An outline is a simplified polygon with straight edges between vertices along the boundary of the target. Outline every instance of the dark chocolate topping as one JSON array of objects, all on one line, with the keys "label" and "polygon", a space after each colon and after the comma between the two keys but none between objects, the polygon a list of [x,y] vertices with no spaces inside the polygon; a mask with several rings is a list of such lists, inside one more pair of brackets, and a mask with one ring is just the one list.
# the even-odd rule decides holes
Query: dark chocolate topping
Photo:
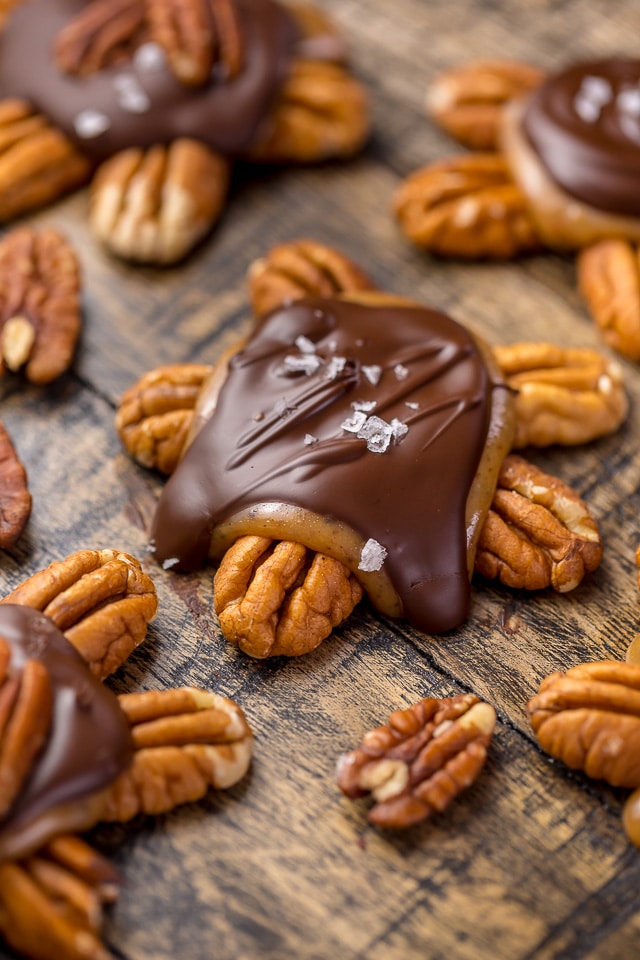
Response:
[{"label": "dark chocolate topping", "polygon": [[422,630],[440,632],[458,626],[467,615],[469,599],[465,510],[468,493],[484,447],[488,420],[489,375],[473,338],[463,327],[441,313],[418,306],[363,306],[336,300],[308,299],[274,312],[262,322],[247,347],[233,358],[213,415],[199,433],[160,497],[152,532],[157,557],[167,565],[189,568],[205,563],[212,527],[244,508],[261,503],[289,503],[345,523],[365,540],[372,538],[388,552],[383,565],[402,600],[405,616]]},{"label": "dark chocolate topping", "polygon": [[612,213],[640,216],[640,59],[610,59],[579,64],[551,77],[532,94],[524,115],[524,130],[544,166],[555,182],[569,194],[599,209]]},{"label": "dark chocolate topping", "polygon": [[243,30],[244,68],[236,78],[227,81],[213,74],[210,83],[201,88],[186,87],[174,78],[158,45],[148,43],[138,48],[130,62],[121,63],[85,77],[68,76],[57,69],[53,61],[53,47],[57,34],[73,15],[87,5],[83,0],[29,0],[14,11],[0,38],[0,97],[25,98],[91,156],[101,159],[130,146],[145,147],[183,137],[197,138],[223,153],[232,154],[246,150],[255,139],[286,73],[294,48],[297,31],[289,12],[273,0],[237,0]]},{"label": "dark chocolate topping", "polygon": [[3,603],[0,607],[0,635],[9,643],[12,653],[10,671],[19,671],[27,660],[35,659],[43,663],[49,672],[54,698],[53,719],[48,740],[23,790],[0,828],[0,844],[3,836],[25,826],[44,812],[64,803],[87,796],[109,785],[131,761],[132,749],[130,726],[113,693],[93,677],[83,659],[50,619],[33,608]]}]

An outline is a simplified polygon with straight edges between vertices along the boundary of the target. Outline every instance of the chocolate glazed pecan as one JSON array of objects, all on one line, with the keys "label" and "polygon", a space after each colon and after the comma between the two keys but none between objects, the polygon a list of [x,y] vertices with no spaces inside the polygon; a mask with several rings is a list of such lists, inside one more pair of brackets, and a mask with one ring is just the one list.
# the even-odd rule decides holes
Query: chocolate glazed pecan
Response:
[{"label": "chocolate glazed pecan", "polygon": [[[313,649],[345,619],[357,603],[364,583],[352,565],[328,555],[327,548],[305,546],[302,526],[297,537],[239,534],[221,555],[214,581],[214,603],[225,637],[253,656],[296,655]],[[597,525],[578,496],[554,478],[542,473],[521,458],[508,457],[485,521],[478,533],[479,552],[474,563],[476,571],[519,588],[537,590],[552,586],[562,592],[573,588],[600,563],[602,551]],[[583,442],[616,429],[628,410],[619,368],[594,351],[573,351],[536,343],[493,348],[493,357],[515,396],[516,423],[514,443],[542,445]],[[128,451],[143,464],[171,474],[217,404],[217,393],[226,375],[227,354],[223,363],[211,368],[195,365],[161,368],[144,376],[124,397],[116,420]],[[277,246],[249,269],[250,294],[257,316],[320,291],[339,298],[361,297],[364,304],[382,296],[356,265],[337,251],[308,240]],[[316,363],[307,343],[300,342],[301,362]]]},{"label": "chocolate glazed pecan", "polygon": [[9,99],[0,102],[0,218],[27,212],[87,180],[99,164],[92,190],[90,220],[93,231],[113,254],[133,262],[174,263],[184,257],[214,226],[225,203],[232,161],[239,156],[267,163],[306,163],[351,156],[363,146],[370,126],[367,96],[346,65],[345,46],[322,11],[264,0],[93,0],[77,9],[64,0],[32,0],[12,11],[0,36],[0,88],[40,107],[36,115],[25,102]]}]

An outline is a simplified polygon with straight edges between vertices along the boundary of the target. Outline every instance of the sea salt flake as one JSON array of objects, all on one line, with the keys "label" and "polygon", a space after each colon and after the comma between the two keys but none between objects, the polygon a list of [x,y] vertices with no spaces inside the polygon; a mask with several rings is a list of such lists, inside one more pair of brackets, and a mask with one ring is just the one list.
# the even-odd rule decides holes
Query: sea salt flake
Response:
[{"label": "sea salt flake", "polygon": [[341,428],[349,432],[358,434],[360,430],[367,421],[367,414],[363,411],[355,411],[352,415],[341,423]]},{"label": "sea salt flake", "polygon": [[397,441],[399,440],[407,434],[409,429],[406,423],[404,423],[397,418],[393,418],[390,423],[393,439]]},{"label": "sea salt flake", "polygon": [[367,380],[374,386],[378,384],[381,378],[382,372],[381,366],[377,365],[363,365],[362,371]]},{"label": "sea salt flake", "polygon": [[404,380],[409,374],[409,369],[404,365],[399,363],[395,365],[394,370],[395,377],[399,380]]},{"label": "sea salt flake", "polygon": [[78,136],[84,139],[91,139],[100,135],[105,132],[110,128],[111,124],[109,119],[105,114],[93,109],[86,109],[81,111],[76,116],[74,120],[74,127]]},{"label": "sea salt flake", "polygon": [[327,366],[325,375],[327,380],[328,379],[332,380],[337,378],[344,369],[346,364],[346,357],[338,356],[334,356],[330,360]]},{"label": "sea salt flake", "polygon": [[304,354],[315,354],[316,350],[316,346],[307,336],[300,335],[295,339],[295,344],[299,351]]},{"label": "sea salt flake", "polygon": [[366,440],[368,451],[376,453],[384,453],[388,448],[393,436],[393,429],[391,425],[381,418],[376,416],[369,417],[357,433],[358,438]]},{"label": "sea salt flake", "polygon": [[616,105],[619,110],[636,116],[640,116],[640,88],[636,87],[627,88],[619,92],[616,99]]},{"label": "sea salt flake", "polygon": [[419,409],[419,405],[417,402],[413,401],[405,401],[405,405],[409,408],[413,410],[417,410]]},{"label": "sea salt flake", "polygon": [[281,418],[284,418],[291,414],[296,409],[295,405],[290,403],[286,398],[280,398],[274,405],[274,411],[277,416]]},{"label": "sea salt flake", "polygon": [[141,72],[154,72],[163,69],[166,63],[166,58],[163,48],[158,44],[154,42],[149,42],[139,46],[133,56],[133,62],[135,67]]},{"label": "sea salt flake", "polygon": [[598,119],[600,115],[602,106],[599,102],[590,99],[579,92],[574,99],[573,105],[576,115],[586,123],[595,123]]},{"label": "sea salt flake", "polygon": [[147,112],[151,106],[151,100],[145,91],[140,86],[132,86],[125,88],[119,92],[116,99],[121,109],[128,113],[141,114]]},{"label": "sea salt flake", "polygon": [[385,547],[373,538],[369,538],[362,548],[358,568],[364,572],[373,572],[381,569],[388,552]]},{"label": "sea salt flake", "polygon": [[588,75],[583,78],[579,92],[591,100],[599,103],[603,105],[607,103],[612,99],[613,93],[612,87],[608,81],[602,77],[592,75]]},{"label": "sea salt flake", "polygon": [[305,445],[312,445],[318,442],[318,437],[315,436],[307,432],[304,437],[304,441],[303,441]]},{"label": "sea salt flake", "polygon": [[305,354],[300,356],[290,355],[284,357],[283,364],[285,371],[292,372],[302,372],[308,375],[315,373],[322,364],[321,358],[314,354]]},{"label": "sea salt flake", "polygon": [[168,570],[170,569],[179,563],[179,558],[170,558],[163,560],[161,565],[164,570]]},{"label": "sea salt flake", "polygon": [[359,400],[357,401],[353,401],[351,405],[354,410],[360,411],[364,411],[368,413],[373,411],[377,407],[377,402],[374,400],[367,401],[363,400]]}]

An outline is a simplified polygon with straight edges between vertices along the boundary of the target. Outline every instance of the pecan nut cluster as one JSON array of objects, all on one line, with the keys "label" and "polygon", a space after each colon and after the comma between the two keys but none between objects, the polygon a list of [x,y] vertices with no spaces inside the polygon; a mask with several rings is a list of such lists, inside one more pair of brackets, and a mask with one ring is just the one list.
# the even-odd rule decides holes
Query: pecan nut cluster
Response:
[{"label": "pecan nut cluster", "polygon": [[[451,136],[473,152],[431,164],[409,175],[398,188],[394,200],[394,213],[404,234],[416,245],[439,256],[473,259],[509,259],[550,247],[577,250],[578,286],[588,309],[607,344],[622,355],[637,362],[640,358],[640,289],[638,259],[639,226],[635,215],[626,215],[619,205],[608,210],[604,203],[589,204],[572,196],[569,188],[560,189],[546,174],[540,179],[535,172],[539,168],[530,148],[514,149],[514,132],[532,95],[549,79],[543,71],[524,62],[476,60],[443,72],[432,80],[426,102],[428,115]],[[611,76],[615,76],[615,59],[611,73],[600,77],[597,64],[593,71],[612,104],[617,101]],[[591,123],[597,123],[604,114],[599,107],[592,114]],[[588,97],[588,83],[584,80],[578,91]],[[602,123],[624,122],[611,115]],[[566,132],[569,137],[575,132],[575,124]]]},{"label": "pecan nut cluster", "polygon": [[[100,822],[125,822],[139,814],[156,815],[202,798],[210,789],[228,789],[245,775],[251,760],[253,736],[242,711],[233,701],[210,691],[188,687],[115,696],[98,682],[122,664],[143,637],[158,608],[155,587],[134,558],[114,550],[85,550],[56,562],[19,586],[0,603],[0,933],[11,947],[34,960],[77,960],[81,957],[109,958],[100,933],[103,906],[116,899],[120,880],[111,865],[76,834]],[[28,787],[33,772],[40,769],[40,784],[56,783],[49,806],[34,805]],[[52,735],[54,714],[58,724],[55,742]]]},{"label": "pecan nut cluster", "polygon": [[[0,100],[0,220],[6,221],[47,204],[91,180],[90,223],[93,233],[113,254],[131,262],[169,264],[181,260],[211,231],[226,203],[232,158],[239,156],[263,163],[305,163],[349,157],[363,147],[369,128],[367,96],[347,65],[345,44],[324,13],[304,5],[282,6],[278,0],[265,12],[260,4],[254,12],[232,0],[94,0],[75,12],[56,0],[50,2],[60,9],[50,23],[59,25],[50,38],[51,55],[41,82],[49,75],[62,90],[66,81],[76,93],[87,82],[104,85],[100,108],[90,99],[76,116],[68,117],[62,101],[51,118],[39,114],[25,98]],[[38,100],[38,86],[21,75],[29,56],[41,56],[32,47],[33,22],[42,15],[37,6],[50,0],[13,4],[0,23],[1,60],[8,60],[1,84],[6,91],[29,89]],[[153,76],[163,72],[175,79],[183,90],[180,104],[156,102]],[[232,83],[258,69],[271,96],[251,93],[253,84]],[[246,87],[249,98],[226,106],[221,101]],[[262,17],[265,26],[256,30],[248,18]],[[106,101],[113,102],[113,112],[102,112]],[[129,115],[141,121],[132,125]]]}]

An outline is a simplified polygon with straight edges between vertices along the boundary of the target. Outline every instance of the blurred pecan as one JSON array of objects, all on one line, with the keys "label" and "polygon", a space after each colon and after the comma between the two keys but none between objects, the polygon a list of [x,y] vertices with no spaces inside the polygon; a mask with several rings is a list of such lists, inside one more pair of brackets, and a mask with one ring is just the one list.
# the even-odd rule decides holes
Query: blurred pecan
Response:
[{"label": "blurred pecan", "polygon": [[411,241],[435,254],[465,258],[508,258],[537,249],[540,245],[524,196],[512,178],[506,159],[499,154],[479,153],[446,160],[418,170],[402,182],[395,196],[394,209],[403,231]]},{"label": "blurred pecan", "polygon": [[208,82],[215,65],[217,73],[224,79],[231,79],[241,72],[243,65],[243,41],[238,13],[235,0],[147,0],[147,8],[152,37],[166,52],[168,61],[175,76],[184,84],[198,86]]},{"label": "blurred pecan", "polygon": [[535,590],[551,587],[562,594],[574,589],[587,573],[593,572],[599,566],[603,549],[598,527],[581,498],[559,479],[551,477],[518,456],[510,455],[503,462],[493,500],[480,535],[475,564],[475,571],[486,577],[498,579],[507,586]]},{"label": "blurred pecan", "polygon": [[21,227],[7,234],[0,243],[0,373],[24,369],[27,379],[38,384],[48,383],[63,373],[71,363],[81,326],[80,309],[80,268],[74,250],[63,236],[53,229],[45,229],[38,233],[30,227]]},{"label": "blurred pecan", "polygon": [[640,786],[640,665],[614,661],[602,661],[578,665],[563,673],[553,673],[542,681],[538,694],[529,701],[527,709],[531,724],[542,748],[571,768],[581,770],[591,777],[605,780],[613,786],[636,788]]},{"label": "blurred pecan", "polygon": [[274,541],[265,537],[245,536],[238,539],[225,553],[214,579],[214,605],[225,638],[247,653],[258,658],[281,655],[294,656],[306,653],[318,646],[352,611],[362,596],[362,587],[347,568],[338,561],[291,541]]},{"label": "blurred pecan", "polygon": [[54,49],[55,63],[59,70],[77,76],[85,76],[105,68],[130,55],[141,38],[146,16],[146,0],[93,0],[75,16],[71,18],[57,36]]},{"label": "blurred pecan", "polygon": [[471,61],[470,62],[442,73],[435,78],[427,93],[427,112],[445,131],[464,145],[477,150],[490,150],[498,148],[501,116],[503,104],[527,94],[540,84],[544,78],[544,73],[537,68],[517,61],[501,60]]},{"label": "blurred pecan", "polygon": [[90,224],[94,232],[112,253],[133,261],[166,264],[173,263],[183,258],[211,228],[218,218],[226,195],[229,178],[229,161],[198,141],[183,138],[175,140],[166,146],[156,145],[146,150],[133,148],[121,152],[105,162],[98,170],[91,186]]},{"label": "blurred pecan", "polygon": [[28,489],[26,471],[19,459],[4,425],[0,420],[0,548],[8,548],[18,539],[27,523],[31,512],[32,499]]},{"label": "blurred pecan", "polygon": [[363,145],[369,133],[369,114],[366,94],[361,84],[340,64],[325,61],[295,60],[288,76],[265,124],[265,135],[249,150],[250,159],[265,162],[314,162],[331,157],[347,157],[357,152]]},{"label": "blurred pecan", "polygon": [[110,960],[111,954],[100,940],[103,906],[117,899],[119,879],[112,865],[79,838],[71,835],[63,835],[49,843],[34,855],[24,860],[0,863],[0,933],[13,949],[35,960]]},{"label": "blurred pecan", "polygon": [[4,222],[17,216],[51,202],[86,182],[91,172],[90,163],[59,130],[51,126],[48,120],[36,112],[24,100],[0,100],[0,222]]},{"label": "blurred pecan", "polygon": [[515,448],[556,444],[572,445],[587,442],[616,430],[627,415],[628,405],[620,366],[595,350],[562,348],[549,343],[523,343],[493,347],[493,354],[508,385],[515,390],[516,422]]},{"label": "blurred pecan", "polygon": [[266,256],[253,262],[248,270],[249,293],[254,314],[260,317],[286,302],[308,296],[334,297],[343,293],[375,289],[375,285],[360,269],[355,263],[333,248],[311,240],[299,240],[274,246]]},{"label": "blurred pecan", "polygon": [[374,729],[366,734],[359,748],[339,758],[336,773],[338,786],[350,799],[370,794],[376,803],[368,815],[369,822],[378,826],[393,828],[408,827],[447,807],[457,795],[474,782],[483,766],[496,721],[494,708],[471,693],[442,699],[426,698],[406,709],[390,714],[387,724]]},{"label": "blurred pecan", "polygon": [[116,416],[116,427],[123,444],[130,455],[144,467],[157,469],[166,474],[171,474],[180,458],[193,418],[194,408],[203,382],[213,368],[205,364],[185,363],[162,366],[145,374],[123,395]]},{"label": "blurred pecan", "polygon": [[54,562],[22,583],[0,602],[20,604],[39,610],[51,618],[84,658],[92,672],[102,679],[118,668],[145,637],[148,623],[154,618],[157,610],[157,598],[153,581],[142,571],[139,561],[127,554],[111,549],[101,550],[83,550],[72,554],[64,560]]},{"label": "blurred pecan", "polygon": [[578,258],[578,286],[592,316],[602,333],[606,343],[621,354],[636,362],[640,361],[640,263],[638,246],[627,241],[611,239],[602,241],[581,251]]},{"label": "blurred pecan", "polygon": [[22,788],[49,734],[52,720],[52,708],[53,704],[51,682],[47,669],[38,659],[27,660],[19,672],[10,672],[11,649],[6,640],[0,636],[0,819],[4,818]]},{"label": "blurred pecan", "polygon": [[127,821],[139,813],[157,814],[169,811],[179,804],[195,801],[204,796],[210,787],[225,789],[231,787],[243,777],[250,763],[253,746],[253,735],[240,708],[231,700],[216,694],[190,687],[179,689],[129,694],[119,696],[119,701],[131,724],[135,753],[131,764],[109,788],[103,820]]}]

